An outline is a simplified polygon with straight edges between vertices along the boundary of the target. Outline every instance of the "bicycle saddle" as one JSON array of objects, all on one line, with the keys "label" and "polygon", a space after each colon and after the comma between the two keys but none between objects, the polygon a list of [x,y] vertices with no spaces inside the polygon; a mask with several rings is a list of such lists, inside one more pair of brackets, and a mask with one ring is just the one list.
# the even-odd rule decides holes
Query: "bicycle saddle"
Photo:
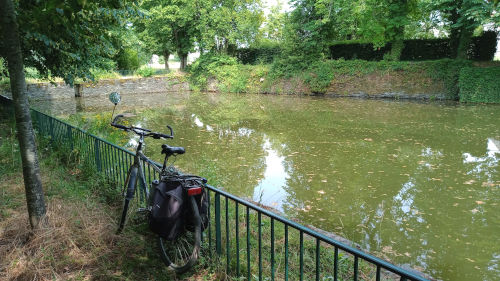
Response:
[{"label": "bicycle saddle", "polygon": [[163,144],[162,147],[162,154],[170,155],[179,154],[184,154],[185,152],[185,148],[183,147],[176,147],[170,146],[166,144]]}]

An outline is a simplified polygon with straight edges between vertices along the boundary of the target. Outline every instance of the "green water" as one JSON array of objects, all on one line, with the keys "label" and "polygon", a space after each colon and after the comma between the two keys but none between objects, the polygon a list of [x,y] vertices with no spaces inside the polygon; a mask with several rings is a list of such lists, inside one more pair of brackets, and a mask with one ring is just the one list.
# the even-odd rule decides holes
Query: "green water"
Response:
[{"label": "green water", "polygon": [[[159,131],[167,124],[174,126],[176,138],[168,144],[186,146],[187,153],[176,160],[175,164],[184,170],[193,173],[217,175],[217,184],[232,193],[274,207],[289,217],[340,235],[359,244],[364,249],[398,265],[416,269],[442,280],[500,280],[500,106],[408,102],[373,100],[309,98],[256,95],[191,94],[165,94],[150,96],[124,96],[119,112],[135,112],[136,116],[129,118],[131,123]],[[76,106],[69,110],[99,112],[112,110],[111,105],[103,98],[87,99],[85,105]],[[158,151],[161,141],[149,140],[146,154],[161,161]],[[57,100],[49,106],[57,111]],[[136,140],[132,138],[128,142],[132,147]]]}]

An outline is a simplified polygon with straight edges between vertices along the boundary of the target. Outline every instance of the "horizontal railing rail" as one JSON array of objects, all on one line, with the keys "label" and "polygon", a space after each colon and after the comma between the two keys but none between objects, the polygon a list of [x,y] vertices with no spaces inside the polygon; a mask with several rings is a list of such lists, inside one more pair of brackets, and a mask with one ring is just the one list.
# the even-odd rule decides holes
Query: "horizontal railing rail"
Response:
[{"label": "horizontal railing rail", "polygon": [[[210,220],[209,226],[205,232],[203,239],[204,252],[210,257],[215,257],[221,264],[225,264],[226,275],[242,277],[246,280],[356,280],[427,280],[421,273],[404,269],[351,246],[345,244],[305,226],[281,216],[265,208],[249,202],[218,188],[208,185],[207,190],[209,201],[208,215]],[[127,169],[133,161],[134,153],[74,126],[35,109],[31,109],[35,129],[40,136],[48,137],[51,142],[69,145],[72,151],[77,150],[81,158],[92,164],[96,170],[104,175],[118,186],[123,185],[126,180]],[[146,179],[149,185],[159,175],[148,163],[143,163]],[[10,103],[10,99],[0,95],[0,101]]]}]

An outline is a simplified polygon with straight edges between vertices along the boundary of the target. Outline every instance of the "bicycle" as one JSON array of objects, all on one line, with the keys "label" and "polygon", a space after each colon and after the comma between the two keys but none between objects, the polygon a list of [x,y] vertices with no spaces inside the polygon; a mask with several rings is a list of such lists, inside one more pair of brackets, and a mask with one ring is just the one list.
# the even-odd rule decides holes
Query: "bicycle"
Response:
[{"label": "bicycle", "polygon": [[[171,166],[167,168],[168,157],[184,154],[186,150],[182,147],[175,147],[164,144],[162,146],[162,154],[166,154],[161,167],[143,154],[144,140],[145,137],[151,137],[155,139],[174,139],[173,129],[167,124],[170,134],[165,134],[152,131],[148,129],[132,126],[125,126],[117,123],[124,115],[118,115],[113,118],[114,112],[113,108],[111,126],[128,132],[132,132],[139,136],[139,141],[135,151],[134,160],[132,164],[128,170],[126,179],[122,191],[124,198],[123,208],[117,233],[120,234],[124,227],[130,203],[138,191],[139,195],[139,205],[138,212],[151,212],[151,195],[144,175],[143,162],[147,162],[160,176],[160,181],[167,180],[177,173]],[[169,241],[158,235],[158,243],[161,257],[166,266],[178,273],[183,273],[190,269],[196,262],[199,256],[201,244],[202,221],[195,196],[200,194],[206,186],[192,186],[185,190],[185,198],[189,198],[193,219],[193,225],[175,240]],[[120,101],[120,95],[115,92],[110,94],[109,98],[116,106]],[[139,181],[139,189],[137,192],[137,184]],[[184,175],[188,177],[193,175]]]}]

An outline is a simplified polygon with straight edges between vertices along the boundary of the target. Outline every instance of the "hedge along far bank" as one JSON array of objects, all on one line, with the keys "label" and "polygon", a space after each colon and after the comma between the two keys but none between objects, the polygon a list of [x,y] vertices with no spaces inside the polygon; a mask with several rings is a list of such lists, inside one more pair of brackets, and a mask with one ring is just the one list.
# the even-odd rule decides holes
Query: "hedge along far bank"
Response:
[{"label": "hedge along far bank", "polygon": [[472,102],[495,103],[500,103],[500,67],[466,67],[461,69],[459,77],[459,96],[461,102]]},{"label": "hedge along far bank", "polygon": [[[455,56],[450,38],[435,38],[433,39],[412,39],[404,40],[404,47],[401,54],[401,61],[411,61],[432,60],[448,58],[454,58]],[[351,41],[340,41],[330,46],[330,59],[337,59],[343,58],[347,60],[356,59],[370,60],[379,61],[384,59],[384,55],[390,51],[391,47],[391,43],[387,43],[386,45],[376,49],[372,43],[353,40]],[[494,31],[486,31],[480,36],[473,37],[467,51],[468,59],[478,61],[491,61],[494,57],[496,51],[497,39],[498,34]]]}]

